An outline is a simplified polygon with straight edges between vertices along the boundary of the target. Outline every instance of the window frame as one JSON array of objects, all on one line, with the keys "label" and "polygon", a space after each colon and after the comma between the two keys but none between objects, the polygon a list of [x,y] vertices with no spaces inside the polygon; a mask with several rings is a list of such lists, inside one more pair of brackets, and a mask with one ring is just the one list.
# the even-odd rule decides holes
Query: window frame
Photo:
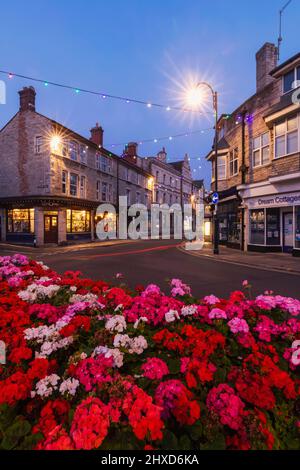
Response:
[{"label": "window frame", "polygon": [[86,185],[87,179],[85,175],[80,175],[79,180],[79,188],[80,198],[85,199],[86,197],[86,191],[87,183]]},{"label": "window frame", "polygon": [[[271,157],[270,148],[270,135],[269,131],[267,131],[263,133],[258,135],[252,139],[252,168],[257,168],[265,166],[269,164],[270,164]],[[263,150],[267,148],[269,148],[269,158],[267,163],[263,163]],[[259,158],[260,162],[259,164],[255,165],[254,153],[256,152],[259,151]],[[266,134],[268,137],[268,143],[265,145],[263,145],[263,138]],[[258,138],[260,142],[258,147],[254,147],[254,141]]]},{"label": "window frame", "polygon": [[62,170],[61,181],[61,186],[62,194],[67,194],[68,180],[68,172],[66,170]]},{"label": "window frame", "polygon": [[[230,151],[229,154],[228,162],[229,168],[229,176],[230,178],[238,175],[239,173],[239,156],[238,147],[236,147]],[[236,172],[231,172],[231,163],[234,171],[235,164],[236,162]],[[231,156],[233,157],[231,161]]]},{"label": "window frame", "polygon": [[[278,160],[278,159],[287,157],[288,156],[293,155],[300,152],[300,115],[298,112],[298,114],[287,117],[274,123],[273,131],[274,135],[274,143],[273,156],[274,160]],[[288,135],[295,132],[296,130],[297,132],[297,150],[293,151],[294,152],[287,153],[288,147]],[[276,142],[278,137],[284,137],[285,152],[283,155],[277,156],[276,155]],[[296,118],[297,125],[296,129],[288,130],[288,120],[294,119],[292,118]],[[276,134],[276,126],[281,124],[284,123],[285,125],[285,132],[281,134],[277,135]]]},{"label": "window frame", "polygon": [[[284,74],[282,76],[281,87],[282,95],[284,95],[291,92],[291,91],[296,89],[299,87],[288,89],[290,90],[285,91],[284,88],[284,78],[293,70],[294,78],[292,83],[296,83],[295,82],[300,80],[300,65],[297,66],[295,66],[295,67]],[[299,79],[298,76],[298,69],[299,71]]]},{"label": "window frame", "polygon": [[[79,146],[77,141],[73,140],[70,140],[69,143],[69,156],[70,160],[74,161],[78,161],[79,150]],[[75,158],[72,157],[72,153],[74,154]]]},{"label": "window frame", "polygon": [[[77,197],[78,195],[78,174],[76,173],[70,173],[69,182],[69,195],[73,197]],[[74,188],[74,184],[71,182],[74,175],[76,178],[76,192],[74,195],[72,192],[72,188],[71,190],[72,185]]]},{"label": "window frame", "polygon": [[88,146],[87,146],[83,144],[79,144],[79,151],[80,163],[84,165],[87,165],[87,154]]},{"label": "window frame", "polygon": [[[39,135],[36,135],[34,139],[34,150],[35,154],[41,154],[42,152],[43,140],[43,136]],[[41,142],[42,143],[37,143],[38,141],[39,138]]]}]

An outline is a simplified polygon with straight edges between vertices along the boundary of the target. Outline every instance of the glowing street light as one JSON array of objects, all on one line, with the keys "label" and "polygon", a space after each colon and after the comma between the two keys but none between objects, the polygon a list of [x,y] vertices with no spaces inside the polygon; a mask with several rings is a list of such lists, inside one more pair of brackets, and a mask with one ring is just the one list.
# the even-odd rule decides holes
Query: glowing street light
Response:
[{"label": "glowing street light", "polygon": [[[215,178],[214,187],[216,194],[218,191],[218,94],[208,82],[203,81],[198,83],[196,87],[193,87],[187,91],[186,96],[186,102],[190,107],[195,108],[199,107],[199,105],[203,103],[203,94],[205,88],[209,90],[212,96],[212,104],[215,116],[215,136],[214,141],[215,163],[215,168],[214,173]],[[217,209],[216,207],[213,215],[214,227],[214,231],[213,248],[214,254],[219,254],[219,230],[217,213]]]},{"label": "glowing street light", "polygon": [[58,151],[60,147],[61,143],[61,137],[59,135],[55,134],[51,136],[50,141],[50,146],[52,151]]}]

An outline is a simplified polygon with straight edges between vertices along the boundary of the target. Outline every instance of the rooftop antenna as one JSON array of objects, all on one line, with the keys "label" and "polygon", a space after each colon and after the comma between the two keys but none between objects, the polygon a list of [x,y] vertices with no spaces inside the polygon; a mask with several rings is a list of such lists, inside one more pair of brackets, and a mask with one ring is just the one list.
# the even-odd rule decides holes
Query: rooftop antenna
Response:
[{"label": "rooftop antenna", "polygon": [[288,0],[284,5],[279,11],[279,28],[278,45],[278,62],[280,59],[280,47],[283,39],[282,36],[282,18],[284,10],[286,9],[291,2],[293,0]]}]

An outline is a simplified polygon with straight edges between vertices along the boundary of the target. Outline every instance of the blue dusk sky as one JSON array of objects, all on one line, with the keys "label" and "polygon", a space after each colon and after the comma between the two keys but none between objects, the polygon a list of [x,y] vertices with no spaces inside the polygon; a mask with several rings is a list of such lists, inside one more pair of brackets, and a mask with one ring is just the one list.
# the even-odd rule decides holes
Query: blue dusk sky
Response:
[{"label": "blue dusk sky", "polygon": [[[0,69],[92,90],[175,106],[182,105],[183,89],[188,83],[205,79],[213,84],[220,94],[220,112],[229,113],[246,98],[255,92],[255,52],[266,42],[276,42],[278,34],[278,12],[286,0],[254,0],[250,1],[230,0],[51,0],[1,1],[0,14]],[[36,110],[89,137],[89,129],[98,121],[104,129],[104,145],[120,155],[123,146],[111,148],[110,144],[169,136],[212,127],[214,119],[208,105],[202,115],[153,108],[111,100],[35,83],[14,77],[10,80],[0,73],[0,79],[7,83],[7,105],[0,105],[0,128],[18,111],[18,90],[24,86],[33,85],[37,92]],[[170,161],[180,160],[186,152],[190,155],[194,177],[209,180],[210,166],[203,158],[211,148],[213,133],[210,129],[204,133],[156,143],[145,143],[139,146],[139,155],[155,155],[164,144]],[[284,14],[281,62],[299,51],[300,0],[293,0]]]}]

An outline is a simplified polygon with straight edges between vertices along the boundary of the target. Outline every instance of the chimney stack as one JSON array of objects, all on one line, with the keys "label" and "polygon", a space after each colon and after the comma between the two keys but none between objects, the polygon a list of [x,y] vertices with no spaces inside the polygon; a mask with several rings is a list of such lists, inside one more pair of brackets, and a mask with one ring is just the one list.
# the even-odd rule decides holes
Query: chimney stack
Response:
[{"label": "chimney stack", "polygon": [[159,151],[157,155],[157,159],[162,162],[166,163],[167,158],[167,154],[164,146],[162,149],[162,150]]},{"label": "chimney stack", "polygon": [[272,43],[265,43],[262,47],[256,54],[256,91],[259,92],[265,87],[273,81],[273,79],[270,75],[270,72],[277,66],[278,54],[278,48]]},{"label": "chimney stack", "polygon": [[36,93],[34,87],[30,86],[28,87],[23,87],[23,89],[18,92],[20,97],[20,111],[26,111],[28,110],[35,111],[35,99]]},{"label": "chimney stack", "polygon": [[138,144],[135,142],[129,142],[127,146],[126,151],[127,155],[131,157],[135,157],[137,156],[137,152]]},{"label": "chimney stack", "polygon": [[98,146],[102,147],[103,145],[103,134],[104,132],[102,127],[98,125],[100,124],[97,122],[95,126],[90,130],[91,134],[90,140]]}]

